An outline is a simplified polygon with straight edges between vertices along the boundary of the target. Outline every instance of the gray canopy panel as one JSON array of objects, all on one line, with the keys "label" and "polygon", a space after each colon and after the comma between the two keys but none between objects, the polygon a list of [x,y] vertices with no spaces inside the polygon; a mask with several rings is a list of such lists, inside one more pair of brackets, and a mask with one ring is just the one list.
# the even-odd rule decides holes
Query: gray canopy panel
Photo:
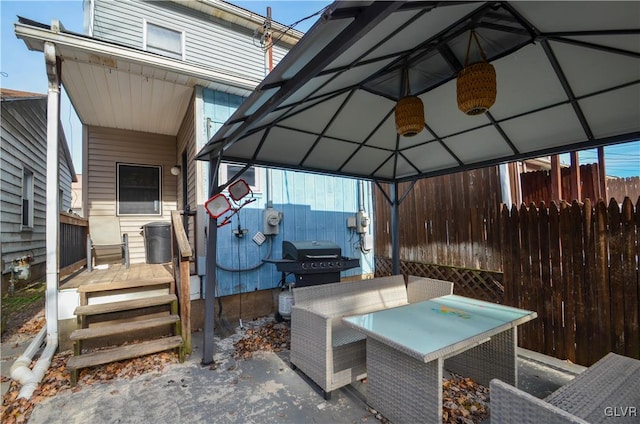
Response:
[{"label": "gray canopy panel", "polygon": [[[533,157],[640,139],[640,2],[337,2],[328,7],[316,24],[266,78],[200,152],[197,159],[210,160],[222,153],[222,160],[387,181],[403,181]],[[487,113],[469,117],[458,109],[456,99],[456,76],[464,66],[468,50],[470,63],[480,59],[478,47],[469,43],[472,28],[497,75],[497,100]],[[397,135],[394,114],[396,102],[406,94],[408,80],[411,94],[421,98],[425,111],[425,129],[411,138]]]}]

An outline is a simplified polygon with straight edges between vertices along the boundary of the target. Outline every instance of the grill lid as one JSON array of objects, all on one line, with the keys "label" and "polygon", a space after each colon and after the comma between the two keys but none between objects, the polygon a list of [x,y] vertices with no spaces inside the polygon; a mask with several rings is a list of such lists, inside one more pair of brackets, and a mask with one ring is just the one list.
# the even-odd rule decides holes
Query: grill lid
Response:
[{"label": "grill lid", "polygon": [[341,250],[340,246],[330,241],[283,241],[282,248],[283,259],[297,260],[322,259],[340,258],[341,254]]}]

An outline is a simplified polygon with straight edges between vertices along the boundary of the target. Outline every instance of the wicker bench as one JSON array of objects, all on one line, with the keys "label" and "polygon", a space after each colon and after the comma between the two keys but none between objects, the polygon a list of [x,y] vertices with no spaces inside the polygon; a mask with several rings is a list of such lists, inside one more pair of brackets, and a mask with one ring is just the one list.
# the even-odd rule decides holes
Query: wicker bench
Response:
[{"label": "wicker bench", "polygon": [[[320,387],[325,399],[330,399],[331,391],[366,377],[366,335],[343,324],[341,320],[343,316],[366,313],[407,304],[409,300],[403,276],[397,275],[353,282],[334,283],[293,289],[294,303],[291,314],[291,349],[290,360],[293,368],[298,368],[309,378]],[[452,293],[453,283],[411,276],[409,280],[412,302]]]},{"label": "wicker bench", "polygon": [[563,386],[544,399],[539,399],[496,378],[490,382],[490,419],[492,424],[509,423],[535,424],[540,423],[598,423],[612,421],[624,423],[639,422],[640,418],[640,361],[613,353],[611,352]]}]

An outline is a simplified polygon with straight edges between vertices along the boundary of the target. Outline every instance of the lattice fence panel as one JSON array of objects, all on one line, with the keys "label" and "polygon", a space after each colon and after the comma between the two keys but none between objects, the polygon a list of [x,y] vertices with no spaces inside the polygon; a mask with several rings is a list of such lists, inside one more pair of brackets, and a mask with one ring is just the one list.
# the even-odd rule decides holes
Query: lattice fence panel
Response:
[{"label": "lattice fence panel", "polygon": [[[406,261],[400,261],[401,272],[404,276],[413,275],[449,281],[454,282],[454,294],[460,295],[496,303],[504,303],[504,297],[503,273],[483,270],[454,267],[440,265]],[[389,258],[375,257],[376,271],[376,276],[392,275],[392,264]]]}]

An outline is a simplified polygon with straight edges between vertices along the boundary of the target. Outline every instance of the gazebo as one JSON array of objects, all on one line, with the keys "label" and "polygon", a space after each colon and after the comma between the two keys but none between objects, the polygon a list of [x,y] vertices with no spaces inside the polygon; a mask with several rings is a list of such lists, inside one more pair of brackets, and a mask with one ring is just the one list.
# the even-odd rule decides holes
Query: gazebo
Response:
[{"label": "gazebo", "polygon": [[[277,66],[198,154],[198,159],[211,162],[211,197],[224,189],[215,182],[217,166],[222,160],[239,163],[353,177],[391,185],[393,271],[399,272],[398,207],[404,196],[397,190],[401,182],[548,155],[632,141],[640,138],[640,2],[467,2],[395,1],[391,2],[336,2],[327,7],[313,27]],[[213,319],[205,332],[205,360],[213,355]],[[215,237],[210,237],[207,263],[215,262]],[[213,317],[213,297],[205,302],[205,316]],[[214,279],[207,279],[207,293],[213,293]]]}]

